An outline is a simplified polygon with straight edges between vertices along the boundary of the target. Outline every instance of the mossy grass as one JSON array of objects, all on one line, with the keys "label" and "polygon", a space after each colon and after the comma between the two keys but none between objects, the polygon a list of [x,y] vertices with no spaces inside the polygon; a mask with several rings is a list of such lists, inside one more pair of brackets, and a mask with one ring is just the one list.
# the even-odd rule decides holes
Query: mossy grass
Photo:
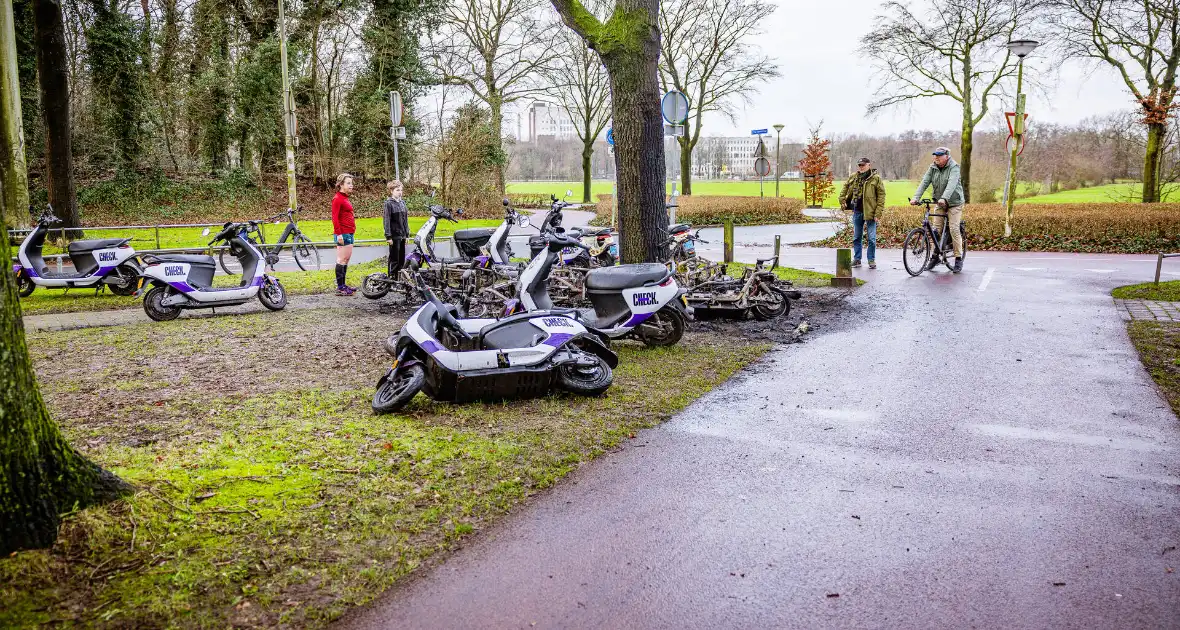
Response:
[{"label": "mossy grass", "polygon": [[1180,301],[1180,280],[1159,282],[1158,286],[1153,282],[1149,282],[1119,287],[1112,291],[1112,296],[1117,299],[1135,299],[1155,301]]}]

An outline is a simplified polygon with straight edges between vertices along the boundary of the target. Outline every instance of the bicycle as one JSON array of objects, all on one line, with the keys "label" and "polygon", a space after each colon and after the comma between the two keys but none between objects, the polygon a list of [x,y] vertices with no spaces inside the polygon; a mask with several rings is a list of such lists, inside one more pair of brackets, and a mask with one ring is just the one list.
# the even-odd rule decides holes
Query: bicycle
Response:
[{"label": "bicycle", "polygon": [[[919,203],[924,204],[926,208],[922,226],[911,230],[906,236],[903,242],[903,263],[908,273],[914,277],[919,276],[929,265],[932,255],[936,262],[940,259],[952,272],[954,267],[953,256],[953,242],[949,229],[934,230],[930,221],[931,216],[944,218],[944,226],[950,222],[945,208],[942,214],[931,214],[931,205],[937,203],[931,199],[923,199]],[[965,260],[967,253],[967,243],[965,227],[965,221],[960,221],[959,228],[962,238],[962,254],[961,259]]]},{"label": "bicycle", "polygon": [[[292,242],[292,254],[296,264],[302,271],[319,270],[321,266],[319,251],[315,246],[311,245],[312,241],[299,228],[294,218],[295,211],[289,210],[264,220],[256,220],[247,222],[245,238],[258,246],[265,256],[266,264],[272,270],[279,261],[279,255],[289,238]],[[267,246],[260,225],[265,222],[277,223],[285,216],[288,222],[278,241],[271,247]],[[219,262],[222,269],[228,274],[240,273],[241,269],[236,257],[227,248],[220,251]],[[302,211],[302,206],[298,206],[298,211]]]}]

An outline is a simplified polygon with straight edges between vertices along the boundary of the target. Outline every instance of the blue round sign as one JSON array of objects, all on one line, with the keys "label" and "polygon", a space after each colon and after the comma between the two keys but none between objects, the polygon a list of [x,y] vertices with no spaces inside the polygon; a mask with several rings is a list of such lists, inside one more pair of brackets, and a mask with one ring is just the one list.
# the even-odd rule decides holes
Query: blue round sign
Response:
[{"label": "blue round sign", "polygon": [[609,146],[614,146],[615,142],[613,132],[613,127],[608,129],[606,136],[606,140]]}]

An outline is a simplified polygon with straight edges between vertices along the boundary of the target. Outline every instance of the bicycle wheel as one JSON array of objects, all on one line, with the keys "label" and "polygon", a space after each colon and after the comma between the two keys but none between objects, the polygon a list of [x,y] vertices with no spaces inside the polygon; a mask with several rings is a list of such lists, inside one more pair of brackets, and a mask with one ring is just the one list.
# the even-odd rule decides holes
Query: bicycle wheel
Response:
[{"label": "bicycle wheel", "polygon": [[925,269],[933,250],[933,246],[927,234],[923,228],[915,228],[907,234],[903,243],[903,263],[908,273],[915,277],[920,275]]},{"label": "bicycle wheel", "polygon": [[[948,269],[949,270],[953,271],[954,267],[953,243],[948,243],[948,245],[951,249],[947,251],[943,259],[943,261]],[[965,228],[965,222],[960,222],[959,228],[961,236],[962,246],[962,253],[961,258],[965,261],[967,253],[967,248]]]},{"label": "bicycle wheel", "polygon": [[230,251],[228,247],[219,251],[218,259],[221,267],[224,272],[229,275],[233,275],[240,274],[242,270],[241,266],[238,260]]},{"label": "bicycle wheel", "polygon": [[321,267],[320,255],[318,249],[314,246],[308,244],[313,242],[301,233],[295,235],[294,239],[293,254],[296,263],[300,269],[306,271],[319,270]]}]

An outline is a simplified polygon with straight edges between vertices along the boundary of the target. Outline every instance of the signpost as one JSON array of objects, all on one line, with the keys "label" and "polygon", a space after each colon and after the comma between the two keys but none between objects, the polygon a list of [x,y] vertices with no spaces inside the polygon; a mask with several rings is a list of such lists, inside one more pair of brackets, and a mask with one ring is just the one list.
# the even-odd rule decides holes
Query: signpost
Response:
[{"label": "signpost", "polygon": [[389,95],[391,119],[391,138],[393,143],[395,179],[400,181],[400,168],[398,148],[398,139],[405,139],[405,129],[402,125],[404,110],[404,105],[400,93],[396,91],[391,91]]},{"label": "signpost", "polygon": [[766,157],[760,156],[755,160],[754,167],[756,173],[760,179],[760,196],[763,196],[763,187],[764,177],[770,173],[770,165],[769,161]]},{"label": "signpost", "polygon": [[[665,128],[665,136],[678,137],[684,136],[685,130],[684,125],[688,117],[688,98],[680,91],[669,91],[661,100],[661,113],[666,123]],[[677,195],[677,182],[673,177],[671,199],[668,205],[670,223],[676,223]]]},{"label": "signpost", "polygon": [[[612,209],[612,220],[611,225],[616,231],[619,229],[618,220],[618,203],[617,168],[613,168]],[[613,126],[607,129],[606,139],[608,144],[608,152],[613,158],[615,150],[615,141],[613,133]]]}]

